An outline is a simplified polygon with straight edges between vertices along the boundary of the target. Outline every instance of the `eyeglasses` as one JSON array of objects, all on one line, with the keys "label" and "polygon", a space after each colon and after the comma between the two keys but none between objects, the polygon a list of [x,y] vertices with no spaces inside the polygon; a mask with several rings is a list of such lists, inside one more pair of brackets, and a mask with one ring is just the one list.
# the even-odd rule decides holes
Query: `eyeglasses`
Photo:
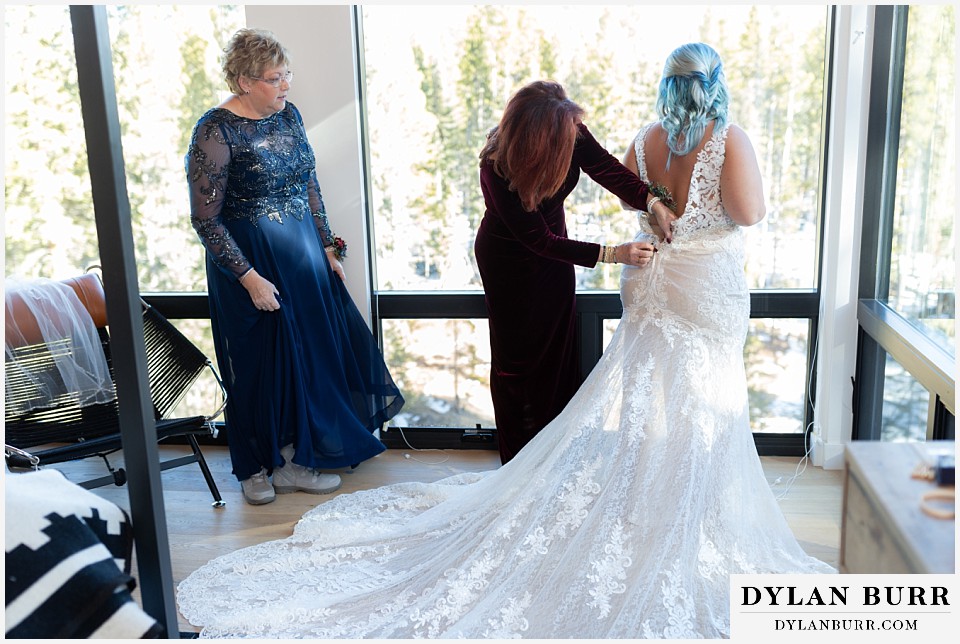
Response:
[{"label": "eyeglasses", "polygon": [[289,85],[292,81],[294,76],[294,71],[287,71],[286,73],[278,77],[269,79],[256,77],[249,77],[253,80],[261,81],[267,83],[275,88],[279,88],[282,82],[286,81]]}]

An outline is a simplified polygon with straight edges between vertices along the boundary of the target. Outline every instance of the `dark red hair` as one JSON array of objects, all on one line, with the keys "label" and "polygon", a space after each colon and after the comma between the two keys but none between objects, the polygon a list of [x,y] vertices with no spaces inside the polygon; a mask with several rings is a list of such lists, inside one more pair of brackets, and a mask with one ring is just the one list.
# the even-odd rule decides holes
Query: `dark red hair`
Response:
[{"label": "dark red hair", "polygon": [[518,193],[525,210],[532,211],[544,200],[556,194],[562,185],[568,173],[578,132],[577,127],[584,113],[583,109],[568,98],[562,86],[554,81],[541,80],[532,82],[518,90],[508,102],[498,126],[491,131],[486,144],[480,154],[481,161],[491,161],[496,172],[507,180],[510,188]]}]

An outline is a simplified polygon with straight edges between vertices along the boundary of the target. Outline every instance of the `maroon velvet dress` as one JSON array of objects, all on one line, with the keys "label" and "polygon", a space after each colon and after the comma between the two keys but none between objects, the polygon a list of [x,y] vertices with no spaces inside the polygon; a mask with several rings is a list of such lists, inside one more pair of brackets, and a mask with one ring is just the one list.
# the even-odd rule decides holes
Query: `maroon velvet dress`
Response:
[{"label": "maroon velvet dress", "polygon": [[483,285],[489,320],[491,351],[491,388],[501,461],[506,463],[564,408],[580,384],[578,355],[576,349],[575,264],[593,268],[598,260],[600,244],[568,239],[563,201],[576,186],[582,170],[603,187],[638,209],[645,209],[647,186],[596,141],[585,125],[581,124],[568,176],[557,194],[543,202],[533,213],[524,210],[517,192],[509,190],[507,181],[495,172],[491,161],[481,164],[480,179],[486,209],[473,246]]}]

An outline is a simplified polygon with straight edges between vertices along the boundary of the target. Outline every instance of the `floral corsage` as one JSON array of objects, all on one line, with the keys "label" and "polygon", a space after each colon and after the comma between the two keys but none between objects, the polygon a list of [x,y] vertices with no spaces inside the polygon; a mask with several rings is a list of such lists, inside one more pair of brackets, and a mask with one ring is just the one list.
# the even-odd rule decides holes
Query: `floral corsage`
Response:
[{"label": "floral corsage", "polygon": [[333,236],[333,243],[324,248],[327,250],[332,250],[334,256],[337,260],[342,261],[347,257],[347,244],[344,239],[338,236]]},{"label": "floral corsage", "polygon": [[332,240],[332,242],[324,246],[324,251],[332,251],[336,259],[341,261],[347,257],[347,243],[340,237],[334,235],[331,229],[327,215],[322,208],[312,214],[317,220],[317,224],[320,231],[322,239]]},{"label": "floral corsage", "polygon": [[648,186],[648,192],[653,196],[652,203],[648,200],[648,212],[650,212],[650,207],[659,200],[661,202],[671,210],[675,212],[676,206],[676,201],[668,188],[664,185],[658,182],[654,182]]}]

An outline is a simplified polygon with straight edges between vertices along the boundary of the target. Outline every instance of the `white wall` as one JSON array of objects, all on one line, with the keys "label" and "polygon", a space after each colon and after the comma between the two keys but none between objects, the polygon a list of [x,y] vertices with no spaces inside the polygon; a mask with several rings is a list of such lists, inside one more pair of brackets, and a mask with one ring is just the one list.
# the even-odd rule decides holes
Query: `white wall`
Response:
[{"label": "white wall", "polygon": [[869,96],[869,65],[873,28],[873,7],[845,5],[838,7],[838,18],[834,36],[836,59],[831,95],[833,100],[829,137],[830,143],[826,166],[826,198],[824,221],[823,271],[819,328],[815,422],[812,450],[812,462],[827,469],[841,469],[844,465],[844,450],[851,437],[853,416],[852,383],[856,367],[858,327],[857,314],[859,259],[863,200],[862,191],[865,167],[866,136]]},{"label": "white wall", "polygon": [[365,210],[364,184],[362,174],[358,95],[351,5],[300,6],[246,5],[246,26],[271,30],[286,48],[293,59],[290,68],[296,74],[288,97],[301,112],[317,162],[317,173],[332,230],[348,242],[348,256],[344,263],[348,290],[369,325],[371,317],[371,281]]}]

